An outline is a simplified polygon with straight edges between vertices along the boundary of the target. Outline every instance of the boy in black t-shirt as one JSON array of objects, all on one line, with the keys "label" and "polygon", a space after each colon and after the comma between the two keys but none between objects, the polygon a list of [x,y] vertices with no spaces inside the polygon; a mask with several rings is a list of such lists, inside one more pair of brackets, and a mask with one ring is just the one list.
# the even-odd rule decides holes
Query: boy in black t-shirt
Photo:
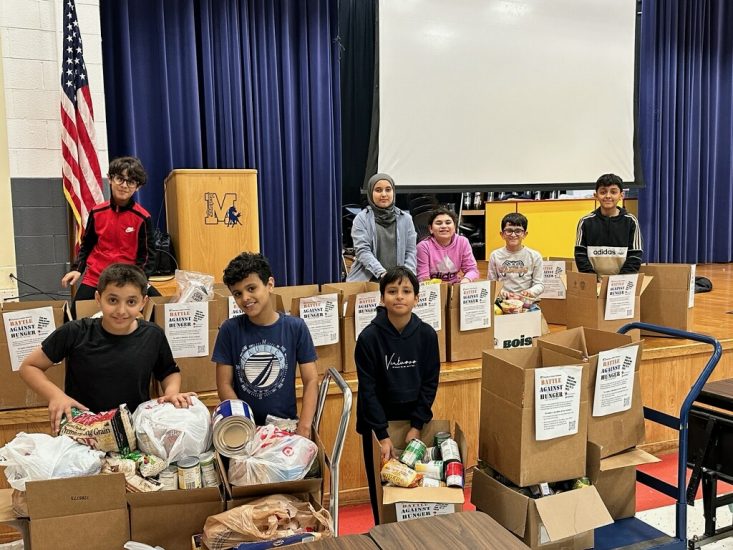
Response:
[{"label": "boy in black t-shirt", "polygon": [[[31,389],[47,400],[53,433],[58,433],[62,414],[71,419],[71,407],[99,412],[116,408],[125,402],[131,412],[141,403],[149,399],[150,380],[153,375],[160,382],[164,395],[158,401],[172,403],[177,407],[188,407],[192,393],[180,393],[181,376],[163,330],[156,325],[138,318],[148,299],[146,295],[147,280],[141,269],[135,266],[120,263],[110,265],[101,273],[95,295],[102,312],[102,318],[85,318],[64,324],[45,339],[41,346],[32,351],[21,364],[20,376]],[[65,358],[66,362],[65,393],[46,377],[45,371]]]}]

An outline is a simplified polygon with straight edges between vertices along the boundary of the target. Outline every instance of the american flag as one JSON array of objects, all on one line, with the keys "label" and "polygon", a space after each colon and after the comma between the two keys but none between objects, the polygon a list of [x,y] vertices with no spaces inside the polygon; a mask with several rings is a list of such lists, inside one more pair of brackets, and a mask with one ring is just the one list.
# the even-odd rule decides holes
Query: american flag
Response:
[{"label": "american flag", "polygon": [[61,143],[63,160],[62,173],[64,194],[73,212],[77,226],[76,242],[78,244],[87,221],[89,212],[93,206],[104,201],[100,168],[95,145],[95,133],[93,107],[88,82],[88,77],[83,55],[82,43],[74,0],[64,0],[63,41],[63,58],[61,70],[61,120],[62,124]]}]

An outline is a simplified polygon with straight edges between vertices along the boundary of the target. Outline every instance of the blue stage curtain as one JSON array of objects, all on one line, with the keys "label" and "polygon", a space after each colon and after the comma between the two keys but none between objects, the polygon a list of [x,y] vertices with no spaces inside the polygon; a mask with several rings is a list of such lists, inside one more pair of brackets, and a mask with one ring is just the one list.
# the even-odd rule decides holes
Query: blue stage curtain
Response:
[{"label": "blue stage curtain", "polygon": [[687,2],[644,0],[642,4],[640,57],[639,134],[646,186],[640,193],[639,216],[645,242],[645,256],[648,261],[675,262],[729,262],[733,260],[733,171],[731,166],[733,150],[733,3],[728,0],[698,0]]},{"label": "blue stage curtain", "polygon": [[[156,220],[160,216],[164,178],[173,168],[254,168],[258,170],[261,250],[270,260],[278,285],[333,282],[340,280],[341,232],[340,228],[341,186],[339,73],[337,37],[337,2],[330,0],[102,0],[100,4],[109,149],[110,158],[128,154],[139,156],[149,173],[149,183],[137,195]],[[218,273],[226,266],[211,266],[210,272]]]}]

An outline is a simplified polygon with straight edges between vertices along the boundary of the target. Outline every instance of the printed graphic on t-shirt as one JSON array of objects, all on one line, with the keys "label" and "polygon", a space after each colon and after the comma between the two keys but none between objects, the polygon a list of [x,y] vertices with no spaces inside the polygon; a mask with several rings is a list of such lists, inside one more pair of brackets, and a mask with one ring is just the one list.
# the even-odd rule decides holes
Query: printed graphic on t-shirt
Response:
[{"label": "printed graphic on t-shirt", "polygon": [[236,370],[236,375],[243,390],[254,397],[260,399],[270,396],[282,387],[288,368],[287,359],[282,347],[265,342],[261,342],[243,348]]},{"label": "printed graphic on t-shirt", "polygon": [[415,368],[417,364],[417,360],[402,360],[398,354],[394,353],[390,355],[385,355],[385,364],[386,370],[394,369]]},{"label": "printed graphic on t-shirt", "polygon": [[620,273],[621,268],[625,262],[627,255],[628,247],[600,246],[587,246],[588,257],[595,272],[600,275],[614,275]]},{"label": "printed graphic on t-shirt", "polygon": [[510,275],[516,279],[521,279],[525,277],[529,270],[529,269],[525,264],[523,260],[517,259],[507,259],[500,265],[498,272],[499,278],[505,278]]},{"label": "printed graphic on t-shirt", "polygon": [[455,278],[458,272],[458,268],[451,259],[451,258],[446,255],[441,261],[436,264],[435,269],[431,274],[431,278],[440,279],[446,281],[450,281]]}]

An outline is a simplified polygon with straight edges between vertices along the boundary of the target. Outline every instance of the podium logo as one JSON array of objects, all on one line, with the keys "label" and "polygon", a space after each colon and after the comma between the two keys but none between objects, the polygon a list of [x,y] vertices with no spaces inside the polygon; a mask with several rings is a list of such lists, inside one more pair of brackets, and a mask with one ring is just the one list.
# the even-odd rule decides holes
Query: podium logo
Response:
[{"label": "podium logo", "polygon": [[221,200],[216,192],[205,192],[204,197],[206,205],[205,224],[210,225],[216,225],[222,223],[228,227],[233,227],[236,225],[242,225],[241,219],[241,214],[236,207],[237,197],[237,193],[225,193]]}]

